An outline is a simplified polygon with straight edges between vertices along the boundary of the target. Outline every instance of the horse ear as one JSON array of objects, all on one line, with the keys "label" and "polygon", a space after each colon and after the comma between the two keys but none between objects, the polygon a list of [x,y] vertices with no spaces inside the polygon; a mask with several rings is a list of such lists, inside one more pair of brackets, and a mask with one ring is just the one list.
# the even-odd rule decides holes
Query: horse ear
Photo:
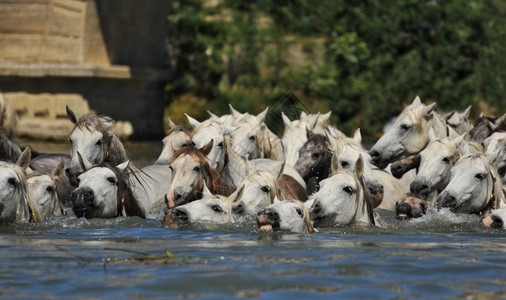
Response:
[{"label": "horse ear", "polygon": [[313,120],[311,120],[309,124],[309,128],[312,130],[314,130],[317,124],[320,114],[320,112],[318,112],[315,116]]},{"label": "horse ear", "polygon": [[206,196],[211,196],[213,195],[207,186],[205,182],[205,180],[203,180],[203,191],[202,193],[203,197]]},{"label": "horse ear", "polygon": [[195,128],[197,127],[202,123],[198,121],[187,114],[185,112],[185,116],[186,116],[191,127]]},{"label": "horse ear", "polygon": [[458,149],[460,145],[463,141],[466,134],[466,133],[463,134],[453,139],[453,142]]},{"label": "horse ear", "polygon": [[28,167],[30,163],[31,157],[31,149],[28,147],[26,147],[24,151],[21,154],[16,163],[17,166],[21,167],[22,170],[26,170]]},{"label": "horse ear", "polygon": [[167,117],[168,122],[170,130],[171,129],[172,129],[176,127],[177,125],[172,121],[170,117]]},{"label": "horse ear", "polygon": [[461,112],[461,116],[463,119],[467,119],[470,113],[472,105],[469,105],[465,110],[462,114]]},{"label": "horse ear", "polygon": [[245,185],[243,184],[229,196],[228,195],[227,199],[230,203],[234,203],[241,199],[243,194],[244,188]]},{"label": "horse ear", "polygon": [[285,112],[280,113],[282,114],[282,117],[285,127],[291,127],[291,120],[283,113]]},{"label": "horse ear", "polygon": [[61,178],[64,174],[64,162],[62,158],[55,168],[52,172],[52,174],[55,179],[57,179]]},{"label": "horse ear", "polygon": [[[506,113],[504,114],[500,117],[496,119],[494,123],[496,126],[496,128],[500,126],[500,125],[504,123],[504,121],[506,118]],[[495,131],[495,128],[494,129]]]},{"label": "horse ear", "polygon": [[320,115],[320,119],[324,121],[325,122],[326,122],[330,119],[331,113],[331,111],[328,112],[324,114]]},{"label": "horse ear", "polygon": [[112,118],[105,116],[100,116],[99,119],[106,129],[109,130],[114,123],[115,122]]},{"label": "horse ear", "polygon": [[258,122],[259,123],[263,123],[265,121],[269,108],[268,106],[267,108],[256,116],[256,118]]},{"label": "horse ear", "polygon": [[359,178],[363,175],[364,167],[364,161],[362,155],[363,154],[360,154],[356,162],[355,167],[355,171],[357,178]]},{"label": "horse ear", "polygon": [[308,115],[307,114],[305,111],[301,111],[300,118],[302,120],[306,118],[307,118]]},{"label": "horse ear", "polygon": [[277,195],[276,195],[273,200],[273,204],[276,203],[281,203],[281,201],[278,197]]},{"label": "horse ear", "polygon": [[208,110],[207,111],[207,112],[209,115],[211,119],[216,120],[217,120],[217,121],[221,119],[215,114]]},{"label": "horse ear", "polygon": [[79,163],[80,163],[81,167],[84,171],[86,171],[92,168],[94,166],[85,158],[83,158],[79,151],[77,151]]},{"label": "horse ear", "polygon": [[332,173],[337,171],[341,169],[342,169],[341,165],[340,165],[338,157],[336,153],[334,152],[331,159],[331,171]]},{"label": "horse ear", "polygon": [[429,130],[428,134],[429,142],[431,142],[437,139],[433,129],[432,126]]},{"label": "horse ear", "polygon": [[449,120],[451,117],[455,112],[455,110],[451,110],[453,111],[447,113],[443,115],[442,114],[442,119],[447,120]]},{"label": "horse ear", "polygon": [[461,156],[472,153],[472,149],[471,151],[469,143],[465,143],[460,145],[462,146],[460,148],[459,146],[460,154]]},{"label": "horse ear", "polygon": [[212,138],[209,143],[203,146],[200,150],[204,156],[206,156],[211,152],[213,145],[214,141]]},{"label": "horse ear", "polygon": [[421,100],[419,96],[417,95],[414,100],[413,99],[412,105],[419,105],[421,104]]},{"label": "horse ear", "polygon": [[283,173],[285,166],[286,160],[282,160],[284,161],[272,170],[276,173],[274,174],[277,180],[278,179],[283,175]]},{"label": "horse ear", "polygon": [[130,160],[127,160],[127,161],[117,165],[116,167],[122,172],[125,172],[123,171],[127,170],[128,167],[130,163]]},{"label": "horse ear", "polygon": [[306,126],[306,136],[307,140],[309,140],[312,134],[311,130]]},{"label": "horse ear", "polygon": [[357,128],[357,129],[354,134],[353,139],[357,142],[361,144],[362,140],[361,132],[360,128]]},{"label": "horse ear", "polygon": [[69,106],[66,106],[66,109],[67,115],[70,121],[75,124],[78,122],[79,118],[79,116],[71,110]]},{"label": "horse ear", "polygon": [[229,106],[231,113],[234,118],[236,118],[242,115],[241,114],[240,112],[239,112],[235,109],[233,107],[230,103]]},{"label": "horse ear", "polygon": [[437,103],[435,102],[433,102],[433,103],[424,107],[422,111],[422,116],[427,120],[432,118],[433,116],[432,112],[433,112],[435,108]]}]

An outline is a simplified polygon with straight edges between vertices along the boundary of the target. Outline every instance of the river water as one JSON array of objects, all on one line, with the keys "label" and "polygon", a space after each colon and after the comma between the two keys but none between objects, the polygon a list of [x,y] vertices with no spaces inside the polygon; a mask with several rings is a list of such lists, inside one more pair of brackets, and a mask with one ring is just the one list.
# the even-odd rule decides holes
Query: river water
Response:
[{"label": "river water", "polygon": [[[216,299],[239,298],[278,299],[305,299],[321,297],[344,298],[398,298],[495,299],[506,298],[506,233],[499,229],[481,228],[478,216],[456,215],[444,210],[439,212],[430,211],[424,218],[402,222],[395,219],[392,213],[380,212],[388,228],[359,228],[341,227],[321,230],[315,234],[271,234],[259,233],[254,225],[229,226],[221,229],[200,227],[179,229],[163,229],[159,222],[132,217],[109,220],[91,220],[61,217],[47,220],[39,224],[23,224],[0,227],[0,297],[4,299],[13,298],[153,298]],[[139,167],[152,162],[161,148],[157,143],[131,143],[126,146]]]}]

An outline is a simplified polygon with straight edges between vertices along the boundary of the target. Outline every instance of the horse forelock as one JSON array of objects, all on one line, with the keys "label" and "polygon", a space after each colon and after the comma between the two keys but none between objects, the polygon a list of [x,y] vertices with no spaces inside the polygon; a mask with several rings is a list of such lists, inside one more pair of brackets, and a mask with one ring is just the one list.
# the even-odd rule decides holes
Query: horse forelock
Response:
[{"label": "horse forelock", "polygon": [[193,129],[190,138],[191,139],[197,134],[206,129],[209,127],[211,127],[215,129],[219,132],[221,132],[220,127],[222,125],[219,121],[212,119],[208,119],[204,121],[200,124],[200,125]]},{"label": "horse forelock", "polygon": [[285,198],[278,187],[277,180],[270,172],[257,170],[252,173],[248,175],[246,179],[254,183],[262,186],[266,184],[269,188],[269,195],[271,204],[273,204],[276,197],[280,200],[284,200]]}]

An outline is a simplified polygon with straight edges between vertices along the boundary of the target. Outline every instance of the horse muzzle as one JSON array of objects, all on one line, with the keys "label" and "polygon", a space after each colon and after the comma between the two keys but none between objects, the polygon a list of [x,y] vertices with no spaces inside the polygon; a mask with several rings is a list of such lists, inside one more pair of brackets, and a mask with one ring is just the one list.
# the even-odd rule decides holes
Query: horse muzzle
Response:
[{"label": "horse muzzle", "polygon": [[264,209],[257,214],[257,224],[258,228],[262,231],[276,231],[280,229],[280,219],[279,215],[276,211],[269,209]]},{"label": "horse muzzle", "polygon": [[92,208],[95,204],[95,196],[93,191],[89,188],[82,188],[74,191],[71,195],[71,199],[73,206],[73,210],[77,217],[83,217],[85,214],[90,212]]}]

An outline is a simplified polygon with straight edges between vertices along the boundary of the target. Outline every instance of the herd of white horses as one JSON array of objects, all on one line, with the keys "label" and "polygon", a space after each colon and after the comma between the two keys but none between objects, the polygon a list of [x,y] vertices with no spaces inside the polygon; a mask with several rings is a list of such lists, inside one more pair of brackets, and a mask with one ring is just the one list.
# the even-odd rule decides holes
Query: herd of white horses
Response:
[{"label": "herd of white horses", "polygon": [[114,121],[110,117],[91,114],[80,116],[67,107],[67,116],[76,125],[69,135],[71,154],[38,153],[27,147],[22,151],[12,140],[7,129],[1,133],[0,192],[0,223],[38,222],[56,215],[83,218],[108,218],[132,216],[160,220],[164,227],[176,228],[193,224],[218,226],[238,223],[265,231],[280,231],[311,233],[322,227],[345,226],[389,226],[379,217],[378,210],[395,211],[399,223],[407,219],[421,217],[429,211],[448,209],[456,214],[478,214],[481,218],[481,226],[506,229],[506,146],[505,115],[495,118],[482,115],[473,124],[468,120],[469,111],[438,114],[435,103],[424,105],[417,96],[400,114],[391,126],[368,152],[363,146],[360,129],[349,138],[329,123],[330,114],[309,114],[302,112],[298,120],[291,120],[282,113],[285,129],[280,139],[265,124],[268,108],[259,114],[240,113],[230,106],[231,113],[220,117],[210,113],[210,119],[200,122],[187,115],[190,126],[179,126],[171,122],[160,155],[155,163],[138,170],[131,162],[122,143],[110,130]]}]

